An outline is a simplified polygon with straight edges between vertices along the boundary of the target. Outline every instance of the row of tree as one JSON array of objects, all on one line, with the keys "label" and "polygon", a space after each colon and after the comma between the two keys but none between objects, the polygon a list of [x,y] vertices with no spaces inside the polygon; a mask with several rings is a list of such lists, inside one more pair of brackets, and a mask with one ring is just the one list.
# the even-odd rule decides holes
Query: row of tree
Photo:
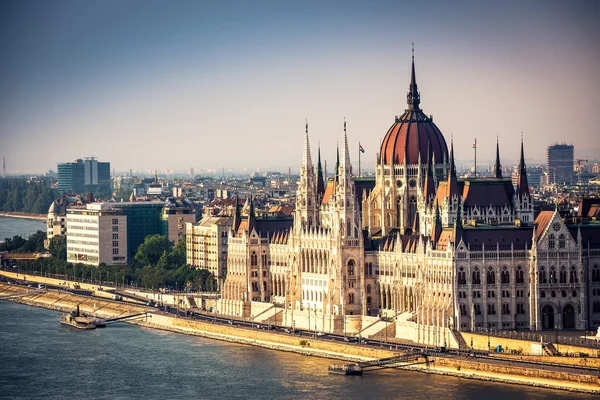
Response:
[{"label": "row of tree", "polygon": [[46,180],[38,181],[30,181],[24,178],[14,178],[0,178],[0,210],[8,212],[21,212],[41,214],[46,214],[50,205],[59,195],[59,191],[51,187],[51,182]]},{"label": "row of tree", "polygon": [[[75,263],[66,262],[66,240],[64,235],[53,236],[49,243],[49,247],[52,257],[39,259],[29,262],[21,262],[18,267],[27,271],[36,271],[41,274],[63,275],[67,278],[81,279],[133,285],[149,289],[168,288],[198,291],[215,291],[218,287],[216,278],[207,270],[194,268],[186,264],[185,237],[176,246],[172,246],[166,237],[161,235],[148,236],[138,249],[131,266],[109,266],[102,264],[98,267]],[[13,251],[17,252],[44,251],[43,245],[46,235],[43,231],[38,231],[25,240],[18,236],[6,240],[4,244],[0,245],[0,251]]]}]

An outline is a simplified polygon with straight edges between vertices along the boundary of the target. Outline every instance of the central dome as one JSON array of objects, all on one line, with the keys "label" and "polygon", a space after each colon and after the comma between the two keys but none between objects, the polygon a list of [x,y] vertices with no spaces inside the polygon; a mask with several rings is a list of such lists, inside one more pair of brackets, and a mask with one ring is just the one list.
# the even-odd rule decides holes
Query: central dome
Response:
[{"label": "central dome", "polygon": [[413,56],[411,76],[411,81],[407,98],[408,108],[395,122],[389,129],[382,142],[380,154],[382,164],[419,164],[419,157],[423,165],[428,161],[428,147],[430,143],[436,164],[441,164],[448,161],[448,148],[442,133],[434,123],[432,118],[427,116],[420,108],[420,95],[418,91],[415,77],[414,56]]}]

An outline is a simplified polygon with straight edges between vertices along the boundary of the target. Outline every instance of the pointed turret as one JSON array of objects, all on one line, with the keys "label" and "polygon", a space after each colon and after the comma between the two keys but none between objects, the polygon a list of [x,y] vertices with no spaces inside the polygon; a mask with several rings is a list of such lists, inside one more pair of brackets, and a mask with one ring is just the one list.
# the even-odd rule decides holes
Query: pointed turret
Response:
[{"label": "pointed turret", "polygon": [[448,197],[450,201],[452,200],[455,195],[458,195],[458,186],[457,181],[456,170],[454,161],[453,142],[453,138],[451,141],[450,161],[450,165],[448,179]]},{"label": "pointed turret", "polygon": [[412,230],[412,234],[414,235],[419,234],[420,228],[420,222],[419,213],[418,210],[415,214],[415,217],[413,223]]},{"label": "pointed turret", "polygon": [[432,142],[428,141],[428,153],[427,168],[423,190],[423,196],[426,204],[429,205],[432,200],[435,196],[435,186],[433,174],[433,153],[431,147],[431,143]]},{"label": "pointed turret", "polygon": [[463,234],[462,213],[461,208],[461,201],[459,196],[459,199],[455,218],[454,225],[454,241],[455,246],[459,243],[462,238]]},{"label": "pointed turret", "polygon": [[318,156],[317,177],[317,195],[320,201],[321,198],[322,199],[325,192],[324,177],[321,161],[320,146],[319,144],[318,151]]},{"label": "pointed turret", "polygon": [[441,220],[440,215],[439,203],[436,201],[435,211],[435,215],[433,223],[432,232],[432,241],[434,248],[437,246],[437,243],[441,235],[442,229],[442,224]]},{"label": "pointed turret", "polygon": [[519,198],[525,196],[529,196],[529,189],[526,170],[524,158],[524,151],[523,140],[521,137],[521,152],[520,157],[519,170],[517,182],[517,188],[516,193]]},{"label": "pointed turret", "polygon": [[502,177],[502,170],[500,162],[499,147],[498,137],[497,139],[496,158],[496,159],[493,171],[494,172],[493,177],[497,179],[501,179]]},{"label": "pointed turret", "polygon": [[339,173],[340,160],[339,145],[338,143],[337,148],[336,163],[334,177],[337,177]]},{"label": "pointed turret", "polygon": [[[346,128],[346,122],[344,118],[344,137],[343,141],[344,141],[342,148],[342,164],[343,172],[346,174],[351,174],[351,168],[350,155],[347,135]],[[338,164],[339,162],[339,154],[338,156]]]},{"label": "pointed turret", "polygon": [[256,219],[254,210],[253,199],[251,194],[250,197],[250,208],[248,218],[248,233],[249,233],[253,232],[251,231],[256,228]]},{"label": "pointed turret", "polygon": [[236,193],[236,197],[235,212],[232,226],[234,232],[237,232],[241,222],[241,208],[240,208],[238,195]]},{"label": "pointed turret", "polygon": [[407,102],[409,111],[416,111],[420,110],[420,93],[419,95],[416,79],[414,59],[414,44],[413,42],[412,51],[412,62],[411,77],[411,81],[409,87],[409,91],[407,95]]},{"label": "pointed turret", "polygon": [[306,168],[308,170],[314,168],[313,165],[311,156],[309,139],[308,130],[308,124],[306,121],[305,141],[304,146],[303,157],[302,166]]}]

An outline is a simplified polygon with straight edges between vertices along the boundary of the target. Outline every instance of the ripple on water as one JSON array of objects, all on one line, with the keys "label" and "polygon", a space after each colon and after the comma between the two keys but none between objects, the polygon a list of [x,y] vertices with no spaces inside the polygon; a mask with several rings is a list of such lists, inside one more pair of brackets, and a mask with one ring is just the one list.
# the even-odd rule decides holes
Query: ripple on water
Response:
[{"label": "ripple on water", "polygon": [[380,371],[368,373],[361,377],[347,377],[326,374],[330,360],[258,348],[121,324],[93,331],[79,331],[59,326],[60,313],[6,302],[0,302],[0,398],[23,399],[52,399],[75,398],[111,399],[132,398],[155,399],[325,399],[429,399],[436,398],[469,400],[474,399],[584,399],[590,396],[520,386],[514,386],[404,371]]}]

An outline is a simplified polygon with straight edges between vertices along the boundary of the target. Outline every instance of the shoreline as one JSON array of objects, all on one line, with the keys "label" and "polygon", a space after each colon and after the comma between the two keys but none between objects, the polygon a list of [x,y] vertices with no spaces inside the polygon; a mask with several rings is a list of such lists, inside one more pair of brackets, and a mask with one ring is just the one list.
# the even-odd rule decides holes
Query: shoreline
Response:
[{"label": "shoreline", "polygon": [[[149,312],[150,321],[136,320],[123,322],[149,329],[155,329],[210,339],[260,347],[268,349],[349,362],[366,361],[397,354],[387,349],[366,348],[340,343],[334,343],[306,337],[289,336],[280,334],[195,320],[190,320],[159,313],[147,307],[60,292],[47,291],[24,296],[6,299],[13,302],[63,312],[70,312],[76,305],[80,305],[82,312],[105,318],[144,310]],[[436,365],[436,358],[432,357],[434,361],[428,365],[410,366],[402,368],[409,371],[450,376],[498,383],[513,384],[583,393],[600,394],[600,385],[595,384],[510,374],[461,368],[462,360],[457,360],[457,366],[444,366]],[[0,283],[0,295],[21,294],[26,293],[26,288]],[[448,359],[439,359],[441,364],[448,363]],[[303,347],[299,345],[299,339],[306,343]]]},{"label": "shoreline", "polygon": [[33,214],[21,212],[0,212],[0,217],[12,218],[16,218],[32,220],[36,220],[40,221],[45,222],[47,218],[47,215],[41,214]]}]

